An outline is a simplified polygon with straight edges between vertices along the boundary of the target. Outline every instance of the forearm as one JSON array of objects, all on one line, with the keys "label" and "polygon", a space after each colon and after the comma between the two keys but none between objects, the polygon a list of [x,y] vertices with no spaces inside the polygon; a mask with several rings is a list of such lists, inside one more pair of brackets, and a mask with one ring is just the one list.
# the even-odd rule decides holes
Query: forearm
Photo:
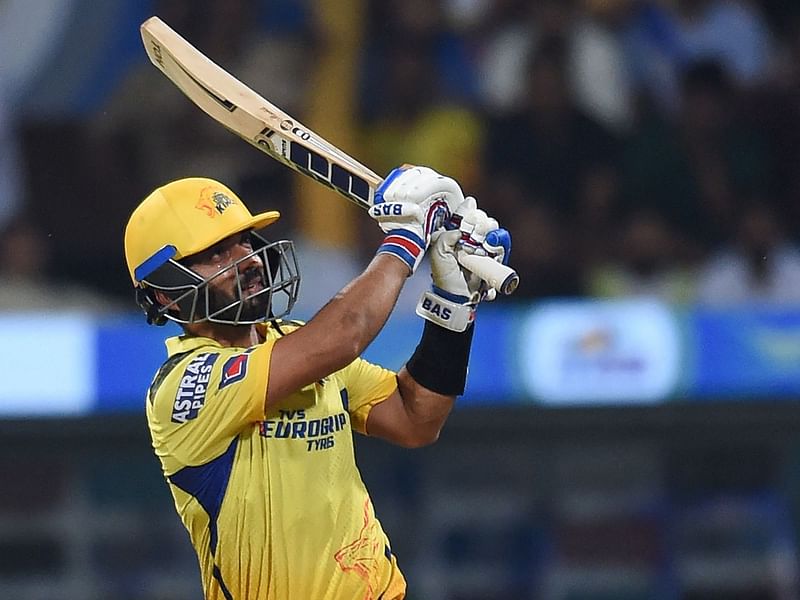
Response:
[{"label": "forearm", "polygon": [[374,406],[370,411],[367,422],[367,433],[405,447],[414,448],[424,446],[435,442],[454,405],[455,399],[464,391],[473,327],[461,333],[445,330],[431,323],[426,323],[419,345],[406,365],[397,374],[398,388],[391,396]]},{"label": "forearm", "polygon": [[398,374],[398,388],[404,409],[414,434],[419,440],[416,445],[423,445],[435,442],[454,405],[456,396],[436,393],[419,384],[409,373],[405,367]]},{"label": "forearm", "polygon": [[298,332],[305,338],[304,342],[311,353],[310,359],[319,364],[324,376],[347,365],[361,354],[376,336],[389,317],[408,274],[408,269],[402,262],[391,256],[377,255],[361,275],[354,279],[330,301]]},{"label": "forearm", "polygon": [[335,296],[313,319],[322,327],[338,325],[344,336],[353,346],[354,358],[361,354],[382,328],[392,311],[402,288],[409,275],[408,269],[404,263],[391,256],[384,254],[377,254],[363,273],[352,281]]},{"label": "forearm", "polygon": [[423,445],[435,442],[444,424],[451,411],[457,396],[463,394],[466,383],[467,369],[474,327],[470,326],[465,332],[456,332],[444,329],[430,322],[425,322],[422,337],[413,355],[398,375],[398,389],[407,419],[410,426],[409,431],[414,441],[414,445]]}]

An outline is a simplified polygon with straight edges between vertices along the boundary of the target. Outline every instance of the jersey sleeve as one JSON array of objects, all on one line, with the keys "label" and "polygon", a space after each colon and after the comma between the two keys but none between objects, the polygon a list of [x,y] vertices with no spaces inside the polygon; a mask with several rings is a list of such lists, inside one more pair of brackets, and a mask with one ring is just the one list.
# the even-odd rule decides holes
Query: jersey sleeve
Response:
[{"label": "jersey sleeve", "polygon": [[244,428],[265,418],[264,407],[271,354],[274,344],[272,340],[248,349],[220,348],[193,354],[176,365],[155,390],[148,412],[154,447],[164,463],[165,471],[169,474],[185,466],[202,464],[221,454]]},{"label": "jersey sleeve", "polygon": [[343,397],[347,398],[347,409],[350,414],[353,429],[366,435],[366,421],[372,407],[389,397],[397,388],[396,373],[362,359],[358,358],[339,373]]}]

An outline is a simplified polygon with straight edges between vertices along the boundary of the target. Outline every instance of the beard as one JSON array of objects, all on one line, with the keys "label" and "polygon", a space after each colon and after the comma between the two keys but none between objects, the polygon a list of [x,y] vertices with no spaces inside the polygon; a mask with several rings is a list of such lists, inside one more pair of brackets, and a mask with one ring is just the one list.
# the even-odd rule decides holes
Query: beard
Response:
[{"label": "beard", "polygon": [[[242,294],[240,298],[235,284],[232,290],[209,289],[209,307],[208,314],[213,315],[214,320],[241,321],[256,321],[263,320],[268,317],[270,308],[270,293],[266,286],[266,275],[263,267],[253,267],[242,273]],[[255,284],[259,286],[252,291],[248,291],[249,286]]]}]

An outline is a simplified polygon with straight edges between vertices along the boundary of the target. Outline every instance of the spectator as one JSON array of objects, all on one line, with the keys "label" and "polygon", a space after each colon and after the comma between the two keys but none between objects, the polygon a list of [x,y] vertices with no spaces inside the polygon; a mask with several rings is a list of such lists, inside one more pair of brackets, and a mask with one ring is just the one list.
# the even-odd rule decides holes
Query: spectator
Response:
[{"label": "spectator", "polygon": [[512,222],[514,231],[522,233],[515,238],[512,254],[512,264],[520,275],[520,284],[514,296],[515,300],[530,300],[553,297],[570,297],[584,295],[580,272],[580,257],[573,249],[574,238],[570,234],[569,228],[563,225],[549,205],[541,202],[530,202],[518,206],[508,222]]},{"label": "spectator", "polygon": [[373,169],[384,174],[401,162],[427,165],[458,180],[466,191],[474,190],[482,140],[482,127],[477,115],[467,107],[446,100],[438,83],[430,49],[423,47],[405,45],[394,49],[389,53],[381,81],[375,91],[381,99],[381,109],[363,130],[363,151]]},{"label": "spectator", "polygon": [[731,72],[737,84],[751,85],[765,78],[771,65],[773,46],[771,35],[758,8],[746,0],[675,0],[672,15],[679,43],[682,47],[685,58],[694,61],[712,58],[720,60],[724,67]]},{"label": "spectator", "polygon": [[[483,196],[493,203],[492,210],[510,223],[519,223],[529,218],[536,224],[544,219],[557,231],[559,252],[566,251],[568,258],[559,258],[545,270],[552,277],[554,269],[566,268],[559,285],[550,292],[574,292],[579,286],[572,279],[573,269],[567,263],[581,261],[569,244],[576,223],[585,224],[591,221],[609,223],[608,213],[613,210],[618,197],[617,178],[614,165],[617,141],[607,130],[575,106],[565,74],[566,47],[563,38],[548,38],[531,58],[527,79],[526,107],[512,113],[489,120],[483,162]],[[542,242],[533,236],[527,235],[515,242],[515,261],[526,255],[541,268],[543,255],[556,256],[535,247]],[[549,294],[546,286],[536,286],[536,290],[527,287],[528,294]],[[532,275],[524,270],[523,279]]]},{"label": "spectator", "polygon": [[504,0],[493,4],[487,15],[480,51],[477,57],[477,68],[480,82],[479,89],[483,105],[491,114],[500,115],[518,110],[524,103],[527,90],[526,69],[531,55],[544,39],[555,37],[570,40],[575,20],[575,0],[544,0],[537,2],[529,2],[525,0]]},{"label": "spectator", "polygon": [[622,133],[631,125],[633,114],[632,88],[620,33],[631,9],[631,0],[615,0],[600,2],[593,0],[568,1],[546,0],[538,2],[508,1],[493,3],[493,10],[489,13],[476,68],[479,74],[481,99],[491,114],[500,115],[515,111],[524,105],[527,91],[526,60],[545,39],[560,38],[564,40],[567,81],[579,107],[611,129]]},{"label": "spectator", "polygon": [[615,165],[618,141],[608,130],[577,108],[571,95],[566,73],[567,47],[563,37],[551,37],[542,42],[530,59],[527,80],[526,107],[508,114],[489,119],[482,166],[484,194],[493,204],[492,211],[507,222],[531,228],[515,242],[514,261],[521,261],[519,268],[523,282],[518,297],[531,298],[580,294],[583,289],[578,271],[585,257],[594,257],[605,249],[588,246],[587,241],[600,242],[608,237],[619,195]]},{"label": "spectator", "polygon": [[435,86],[427,90],[438,103],[461,105],[473,105],[477,96],[477,85],[468,42],[471,35],[469,21],[474,20],[475,16],[468,16],[470,10],[463,11],[456,7],[447,7],[445,2],[424,0],[378,0],[369,3],[367,31],[376,34],[367,40],[363,56],[364,90],[362,101],[362,111],[367,119],[377,118],[386,113],[384,103],[388,98],[383,87],[385,77],[397,60],[397,54],[409,51],[422,52],[432,76],[426,81]]},{"label": "spectator", "polygon": [[780,48],[780,58],[769,82],[749,92],[747,96],[746,115],[751,125],[762,132],[769,146],[771,173],[769,187],[764,190],[768,196],[775,198],[781,220],[787,221],[787,229],[796,239],[800,231],[800,204],[796,201],[800,196],[800,171],[797,167],[800,163],[800,13],[791,18],[787,18],[781,25],[787,34]]},{"label": "spectator", "polygon": [[[380,99],[380,105],[361,132],[362,153],[378,173],[386,173],[395,166],[404,162],[427,165],[457,180],[467,194],[476,194],[479,181],[483,128],[478,116],[467,106],[453,101],[447,92],[447,86],[438,79],[434,25],[438,12],[430,7],[417,13],[408,24],[394,23],[394,27],[405,28],[405,36],[395,32],[402,39],[411,40],[389,49],[383,57],[382,75],[370,85],[370,95]],[[413,279],[405,285],[398,300],[395,314],[413,314],[419,295],[430,286],[430,273],[427,261],[418,270]],[[379,242],[375,228],[359,219],[358,251],[362,261],[373,254],[375,245]]]},{"label": "spectator", "polygon": [[789,241],[774,208],[762,201],[749,204],[739,218],[737,231],[732,243],[721,248],[709,259],[701,273],[699,288],[699,301],[714,305],[728,305],[746,303],[800,304],[800,248]]},{"label": "spectator", "polygon": [[583,15],[577,19],[573,28],[570,66],[571,84],[574,90],[576,104],[588,114],[619,135],[626,134],[633,125],[635,116],[635,95],[629,57],[626,56],[623,40],[623,32],[633,10],[633,0],[583,0]]},{"label": "spectator", "polygon": [[[545,39],[531,58],[526,80],[528,88],[525,106],[512,114],[489,119],[483,162],[484,182],[498,208],[491,208],[513,223],[521,208],[527,204],[544,202],[557,219],[570,222],[580,218],[588,203],[583,194],[591,189],[586,183],[589,178],[599,177],[611,182],[616,182],[613,165],[617,149],[617,140],[603,127],[575,106],[566,77],[566,47],[563,37]],[[613,196],[616,192],[613,183],[609,193]]]},{"label": "spectator", "polygon": [[657,213],[640,209],[629,216],[623,229],[612,261],[588,270],[588,289],[590,294],[597,297],[613,298],[628,297],[650,297],[673,303],[685,303],[691,301],[695,295],[693,270],[683,265],[680,240],[663,217]]},{"label": "spectator", "polygon": [[[162,74],[144,61],[131,71],[93,124],[94,132],[100,146],[99,155],[120,156],[113,149],[120,139],[136,146],[133,152],[138,168],[144,171],[138,183],[148,189],[180,176],[202,172],[210,173],[219,179],[236,182],[258,170],[264,161],[238,139],[205,115],[167,82]],[[208,56],[255,90],[269,90],[270,99],[292,115],[302,115],[306,78],[297,77],[311,61],[314,50],[313,33],[302,21],[267,33],[259,26],[258,3],[254,0],[230,0],[222,3],[205,0],[161,0],[162,17],[176,30],[197,45]],[[126,161],[125,170],[135,166]],[[112,150],[105,154],[103,146]]]},{"label": "spectator", "polygon": [[20,209],[23,199],[23,187],[21,161],[18,150],[15,125],[11,119],[11,115],[6,112],[2,84],[2,79],[0,79],[0,181],[2,185],[0,189],[0,227],[8,223]]},{"label": "spectator", "polygon": [[683,77],[681,110],[674,123],[653,112],[640,126],[626,147],[622,170],[624,199],[628,210],[646,207],[663,215],[673,229],[684,232],[701,252],[721,241],[728,233],[739,195],[750,194],[766,186],[768,157],[763,141],[758,133],[748,128],[737,116],[739,96],[727,73],[719,63],[706,61],[692,65]]},{"label": "spectator", "polygon": [[669,112],[677,110],[680,103],[680,81],[687,66],[699,61],[718,60],[726,71],[730,72],[737,85],[751,86],[766,78],[772,61],[773,43],[770,32],[759,11],[752,3],[738,0],[670,0],[662,1],[648,0],[641,3],[641,7],[627,30],[628,55],[632,60],[636,79],[656,104]]},{"label": "spectator", "polygon": [[73,282],[58,280],[50,271],[51,247],[49,237],[37,227],[35,220],[19,216],[9,223],[0,236],[0,311],[84,311],[94,314],[107,314],[119,308],[114,303],[95,292]]}]

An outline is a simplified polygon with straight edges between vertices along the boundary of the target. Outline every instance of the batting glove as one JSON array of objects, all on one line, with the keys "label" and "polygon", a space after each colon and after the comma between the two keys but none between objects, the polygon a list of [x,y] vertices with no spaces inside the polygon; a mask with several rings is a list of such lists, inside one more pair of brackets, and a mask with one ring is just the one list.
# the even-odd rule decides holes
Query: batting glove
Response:
[{"label": "batting glove", "polygon": [[[448,227],[457,227],[461,234],[457,248],[457,252],[490,257],[506,266],[509,261],[511,249],[511,235],[505,228],[500,228],[497,221],[478,208],[475,198],[468,196],[451,217]],[[472,295],[470,299],[479,301],[493,301],[496,297],[496,291],[488,286],[476,275],[466,270],[465,274]]]},{"label": "batting glove", "polygon": [[369,213],[376,220],[386,236],[377,252],[390,254],[404,261],[412,274],[421,262],[431,240],[431,235],[449,220],[454,210],[463,203],[464,199],[461,188],[453,179],[446,177],[427,167],[404,166],[394,169],[377,189],[374,198],[374,204]]},{"label": "batting glove", "polygon": [[416,308],[418,315],[444,328],[459,332],[465,331],[474,320],[476,307],[483,300],[493,300],[497,293],[477,276],[461,267],[456,258],[459,252],[489,256],[500,262],[507,263],[510,252],[510,235],[507,230],[500,228],[496,220],[477,208],[474,198],[468,197],[456,211],[448,226],[458,229],[441,230],[433,234],[432,248],[429,254],[433,282],[432,289],[422,294]]}]

